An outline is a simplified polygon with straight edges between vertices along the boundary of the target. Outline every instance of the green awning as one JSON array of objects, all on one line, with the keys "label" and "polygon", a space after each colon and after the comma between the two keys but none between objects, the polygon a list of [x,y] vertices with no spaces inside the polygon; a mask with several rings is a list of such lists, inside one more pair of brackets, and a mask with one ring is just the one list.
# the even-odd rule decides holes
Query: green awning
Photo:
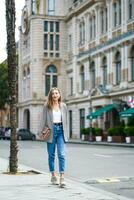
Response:
[{"label": "green awning", "polygon": [[134,116],[134,108],[130,108],[124,111],[119,113],[120,116],[123,117],[130,117]]},{"label": "green awning", "polygon": [[98,117],[99,116],[103,115],[103,113],[107,112],[117,107],[116,104],[109,104],[99,109],[94,112],[93,112],[87,116],[87,119],[94,119]]}]

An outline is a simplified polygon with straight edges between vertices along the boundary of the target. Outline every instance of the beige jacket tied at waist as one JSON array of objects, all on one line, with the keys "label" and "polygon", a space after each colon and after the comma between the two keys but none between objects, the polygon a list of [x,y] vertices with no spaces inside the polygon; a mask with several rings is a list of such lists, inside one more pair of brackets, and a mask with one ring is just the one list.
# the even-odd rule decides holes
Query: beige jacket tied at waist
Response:
[{"label": "beige jacket tied at waist", "polygon": [[[46,104],[45,106],[44,104],[43,111],[41,121],[41,130],[46,126],[50,128],[51,132],[51,135],[47,141],[48,142],[52,143],[53,133],[53,117],[52,110],[47,108]],[[68,115],[67,108],[66,104],[62,102],[61,104],[60,102],[60,108],[62,117],[63,129],[64,137],[66,143],[68,140]]]}]

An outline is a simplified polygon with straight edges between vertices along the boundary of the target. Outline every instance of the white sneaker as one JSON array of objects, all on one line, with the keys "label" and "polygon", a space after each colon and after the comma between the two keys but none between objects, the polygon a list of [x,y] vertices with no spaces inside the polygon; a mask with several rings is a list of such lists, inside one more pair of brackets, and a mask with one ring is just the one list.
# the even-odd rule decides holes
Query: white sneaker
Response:
[{"label": "white sneaker", "polygon": [[54,185],[58,185],[58,181],[56,176],[52,176],[51,179],[51,183]]},{"label": "white sneaker", "polygon": [[63,177],[61,177],[60,180],[60,187],[62,188],[66,186],[66,185],[65,181]]}]

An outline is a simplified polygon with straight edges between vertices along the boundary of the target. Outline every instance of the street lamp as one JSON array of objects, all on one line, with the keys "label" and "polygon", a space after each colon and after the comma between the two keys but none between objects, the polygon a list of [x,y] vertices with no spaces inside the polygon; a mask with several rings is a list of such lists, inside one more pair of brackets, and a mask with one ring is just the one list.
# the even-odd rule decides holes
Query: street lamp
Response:
[{"label": "street lamp", "polygon": [[89,141],[90,141],[94,140],[92,138],[93,133],[92,130],[92,115],[91,117],[92,109],[92,98],[91,98],[95,92],[96,90],[96,88],[91,88],[93,89],[89,89],[89,96],[90,110],[90,118],[89,116],[90,122],[90,130],[89,137]]},{"label": "street lamp", "polygon": [[108,95],[108,90],[107,90],[105,85],[99,85],[96,87],[88,90],[89,94],[89,98],[90,108],[90,113],[89,117],[90,123],[90,130],[89,137],[89,141],[93,141],[92,135],[93,137],[92,123],[93,116],[91,116],[92,110],[92,97],[97,90],[99,90],[99,92],[103,95]]}]

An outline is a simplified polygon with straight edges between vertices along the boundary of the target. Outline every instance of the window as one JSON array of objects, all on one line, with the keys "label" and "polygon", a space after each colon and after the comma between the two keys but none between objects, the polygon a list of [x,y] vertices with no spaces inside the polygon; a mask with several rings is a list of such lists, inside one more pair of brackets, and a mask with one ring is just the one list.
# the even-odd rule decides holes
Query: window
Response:
[{"label": "window", "polygon": [[57,70],[55,66],[53,65],[49,65],[46,70],[45,77],[45,95],[47,96],[49,91],[51,87],[57,87]]},{"label": "window", "polygon": [[54,15],[55,7],[55,1],[53,0],[48,0],[48,15]]},{"label": "window", "polygon": [[59,22],[57,22],[55,23],[56,29],[56,30],[54,31],[59,32]]},{"label": "window", "polygon": [[31,3],[31,13],[34,14],[35,14],[36,2],[36,0],[32,0]]},{"label": "window", "polygon": [[106,7],[105,11],[106,17],[106,32],[108,29],[108,12]]},{"label": "window", "polygon": [[80,45],[82,42],[82,25],[81,23],[79,27],[80,33]]},{"label": "window", "polygon": [[69,128],[70,138],[72,138],[72,110],[70,110],[69,113]]},{"label": "window", "polygon": [[24,69],[23,74],[23,99],[27,98],[26,97],[26,71]]},{"label": "window", "polygon": [[120,84],[121,80],[121,57],[120,52],[117,52],[115,57],[116,67],[116,83],[117,85]]},{"label": "window", "polygon": [[44,24],[44,31],[47,32],[48,32],[48,21],[45,21]]},{"label": "window", "polygon": [[72,50],[72,35],[70,33],[69,38],[69,44],[68,47],[69,45],[68,49],[70,53]]},{"label": "window", "polygon": [[119,5],[118,3],[119,9],[119,26],[121,23],[121,12],[122,14],[121,9],[121,0],[119,0]]},{"label": "window", "polygon": [[117,5],[116,1],[113,5],[113,11],[114,19],[113,17],[114,23],[113,24],[115,28],[117,25]]},{"label": "window", "polygon": [[133,16],[132,11],[133,7],[132,6],[132,0],[129,0],[128,5],[128,19],[132,19]]},{"label": "window", "polygon": [[90,39],[94,38],[93,37],[92,32],[92,19],[91,17],[89,21],[90,33]]},{"label": "window", "polygon": [[81,87],[81,92],[83,92],[85,88],[85,83],[84,85],[85,79],[84,70],[84,66],[81,66],[80,73]]},{"label": "window", "polygon": [[59,51],[59,35],[56,35],[56,49],[55,47],[56,51]]},{"label": "window", "polygon": [[71,76],[70,81],[70,94],[72,97],[73,93],[73,78]]},{"label": "window", "polygon": [[53,34],[50,34],[50,50],[53,50]]},{"label": "window", "polygon": [[85,40],[85,23],[83,22],[81,22],[79,26],[80,40],[80,44],[84,44]]},{"label": "window", "polygon": [[95,73],[95,62],[93,61],[90,66],[91,82],[91,87],[94,88],[95,88],[96,83],[95,78],[96,80]]},{"label": "window", "polygon": [[96,33],[96,18],[97,17],[93,16],[93,26],[94,34],[93,35],[95,39]]},{"label": "window", "polygon": [[103,64],[102,68],[103,72],[103,85],[107,85],[107,61],[105,56],[103,59],[102,65]]},{"label": "window", "polygon": [[79,110],[80,116],[80,139],[82,135],[81,133],[81,129],[84,128],[85,128],[85,109],[81,109]]},{"label": "window", "polygon": [[59,48],[60,39],[59,30],[60,32],[59,27],[60,29],[59,24],[59,22],[51,21],[44,21],[44,51],[45,49],[44,56],[47,57],[59,57],[59,52],[56,51],[59,51],[60,47]]},{"label": "window", "polygon": [[51,21],[50,24],[50,32],[54,32],[54,22]]},{"label": "window", "polygon": [[48,48],[48,35],[46,34],[44,34],[44,50],[47,50]]},{"label": "window", "polygon": [[101,33],[104,33],[104,11],[101,11]]},{"label": "window", "polygon": [[131,78],[133,82],[134,80],[134,46],[131,51],[131,70],[132,78]]},{"label": "window", "polygon": [[27,97],[31,96],[30,95],[30,68],[28,68],[27,71]]}]

